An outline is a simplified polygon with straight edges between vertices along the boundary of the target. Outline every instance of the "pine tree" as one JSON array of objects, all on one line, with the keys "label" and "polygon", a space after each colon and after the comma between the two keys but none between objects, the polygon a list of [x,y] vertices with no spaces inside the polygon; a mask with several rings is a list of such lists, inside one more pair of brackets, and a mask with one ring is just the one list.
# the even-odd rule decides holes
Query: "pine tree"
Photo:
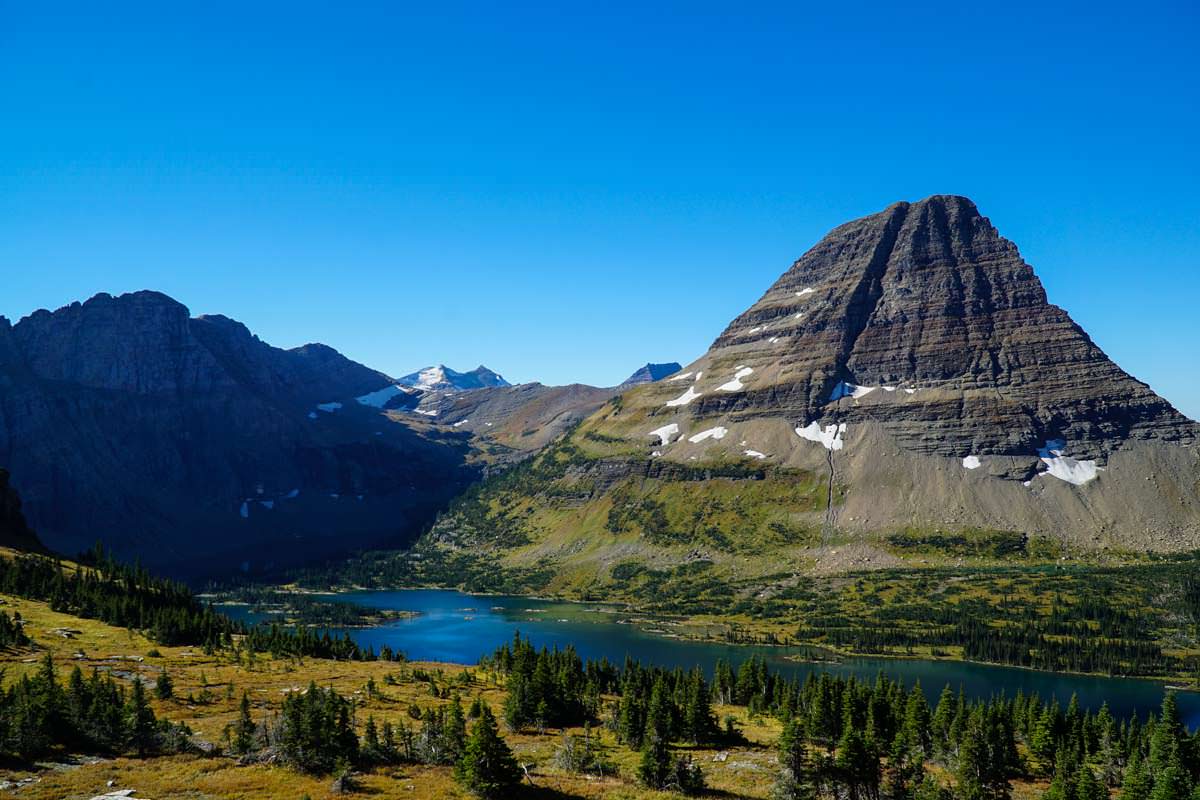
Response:
[{"label": "pine tree", "polygon": [[665,788],[672,766],[671,755],[667,741],[653,731],[648,731],[637,770],[638,778],[642,784],[650,788],[657,789]]},{"label": "pine tree", "polygon": [[810,770],[807,746],[802,721],[794,715],[785,725],[780,737],[778,746],[781,771],[772,792],[772,800],[813,800],[816,795]]},{"label": "pine tree", "polygon": [[669,702],[665,680],[660,676],[655,680],[647,710],[646,726],[642,756],[638,769],[639,780],[648,787],[657,789],[665,787],[671,771],[672,763],[669,747],[670,733],[670,719]]},{"label": "pine tree", "polygon": [[916,734],[913,727],[907,724],[896,734],[889,753],[886,775],[886,793],[893,800],[911,800],[914,792],[923,777],[925,752],[914,740]]},{"label": "pine tree", "polygon": [[1077,800],[1077,787],[1076,780],[1079,770],[1064,748],[1059,751],[1051,784],[1043,795],[1042,800]]},{"label": "pine tree", "polygon": [[880,777],[880,757],[863,732],[847,725],[839,742],[834,765],[839,779],[846,784],[850,800],[877,800],[879,793]]},{"label": "pine tree", "polygon": [[933,742],[936,752],[944,754],[950,751],[950,730],[954,719],[956,702],[954,694],[948,683],[942,691],[931,721],[932,735]]},{"label": "pine tree", "polygon": [[365,726],[361,754],[369,762],[376,763],[385,761],[383,749],[380,742],[378,729],[373,715],[370,715]]},{"label": "pine tree", "polygon": [[456,763],[460,760],[465,749],[467,737],[466,723],[462,707],[459,699],[456,694],[447,710],[444,726],[444,751],[449,762]]},{"label": "pine tree", "polygon": [[686,703],[683,714],[683,735],[690,742],[697,744],[709,740],[715,728],[715,721],[712,714],[709,689],[700,670],[696,669],[689,674]]},{"label": "pine tree", "polygon": [[1192,790],[1192,782],[1188,772],[1182,767],[1177,756],[1155,778],[1153,788],[1149,796],[1150,800],[1188,800]]},{"label": "pine tree", "polygon": [[1075,800],[1107,800],[1107,790],[1096,778],[1091,768],[1084,763],[1079,769],[1076,779],[1076,787]]},{"label": "pine tree", "polygon": [[1154,731],[1150,738],[1149,757],[1149,768],[1157,783],[1160,776],[1173,761],[1181,757],[1185,734],[1178,711],[1175,693],[1169,690],[1164,696],[1159,717],[1155,722]]},{"label": "pine tree", "polygon": [[126,721],[129,743],[139,757],[143,756],[150,752],[153,747],[155,730],[155,718],[148,702],[143,684],[140,680],[134,680],[132,688],[126,706]]},{"label": "pine tree", "polygon": [[473,726],[461,759],[455,769],[455,778],[472,792],[484,800],[504,797],[518,785],[520,778],[520,769],[510,749],[499,735],[496,721],[489,708],[484,704],[479,718]]},{"label": "pine tree", "polygon": [[1043,771],[1048,771],[1054,760],[1057,749],[1058,708],[1056,703],[1052,703],[1044,708],[1035,722],[1030,735],[1030,750]]},{"label": "pine tree", "polygon": [[905,707],[903,730],[906,735],[907,740],[920,748],[926,758],[932,757],[933,753],[932,724],[932,717],[930,708],[918,681],[913,687],[908,696]]},{"label": "pine tree", "polygon": [[1125,769],[1121,788],[1117,800],[1148,800],[1151,789],[1151,781],[1147,766],[1141,756],[1139,751],[1135,749],[1132,754],[1129,762]]},{"label": "pine tree", "polygon": [[251,717],[251,707],[248,695],[244,690],[240,704],[238,719],[234,726],[232,741],[232,747],[237,754],[247,754],[253,750],[256,727]]},{"label": "pine tree", "polygon": [[155,685],[155,694],[158,699],[164,701],[171,699],[173,695],[173,683],[165,667],[160,672]]}]

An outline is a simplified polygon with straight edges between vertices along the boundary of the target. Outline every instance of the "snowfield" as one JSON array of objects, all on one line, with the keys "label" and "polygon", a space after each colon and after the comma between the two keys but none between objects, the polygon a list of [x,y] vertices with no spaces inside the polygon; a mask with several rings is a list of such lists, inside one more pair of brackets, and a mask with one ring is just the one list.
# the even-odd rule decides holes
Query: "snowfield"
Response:
[{"label": "snowfield", "polygon": [[1041,474],[1051,476],[1075,485],[1083,485],[1095,479],[1103,468],[1098,467],[1096,460],[1078,460],[1065,456],[1065,442],[1061,440],[1048,440],[1038,453],[1039,457],[1043,463],[1047,465],[1047,471]]},{"label": "snowfield", "polygon": [[667,445],[672,441],[672,437],[679,433],[679,427],[677,423],[672,423],[653,430],[648,435],[658,437],[661,445]]},{"label": "snowfield", "polygon": [[803,427],[796,427],[795,432],[802,438],[822,444],[827,449],[833,451],[842,449],[844,445],[842,437],[846,431],[847,427],[845,423],[825,425],[823,429],[818,422],[814,421]]},{"label": "snowfield", "polygon": [[698,433],[688,438],[688,441],[692,443],[698,443],[710,438],[717,440],[723,439],[728,432],[726,427],[718,426]]},{"label": "snowfield", "polygon": [[676,398],[667,402],[665,405],[668,407],[678,407],[685,406],[695,399],[701,396],[701,393],[696,391],[694,386],[690,386],[683,394]]},{"label": "snowfield", "polygon": [[396,385],[392,385],[356,398],[356,401],[360,404],[382,409],[390,399],[397,395],[406,393],[402,387]]},{"label": "snowfield", "polygon": [[744,387],[742,379],[748,376],[754,372],[753,368],[745,367],[739,367],[736,372],[733,379],[718,387],[718,391],[731,392],[741,391]]}]

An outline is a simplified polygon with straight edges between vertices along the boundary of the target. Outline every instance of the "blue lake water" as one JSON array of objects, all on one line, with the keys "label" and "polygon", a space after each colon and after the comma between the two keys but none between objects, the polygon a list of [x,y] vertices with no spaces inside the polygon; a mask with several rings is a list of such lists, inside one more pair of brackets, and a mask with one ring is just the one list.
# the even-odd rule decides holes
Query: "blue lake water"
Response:
[{"label": "blue lake water", "polygon": [[[599,605],[569,603],[510,596],[477,596],[450,590],[379,590],[332,595],[328,599],[379,608],[417,612],[415,616],[372,627],[347,630],[359,646],[373,646],[377,652],[384,644],[414,660],[473,664],[519,632],[538,646],[561,647],[572,644],[583,658],[606,658],[619,665],[627,656],[666,667],[701,667],[710,673],[719,658],[737,664],[754,654],[764,656],[773,670],[803,678],[810,672],[828,672],[872,681],[879,671],[909,686],[918,680],[933,703],[943,686],[962,687],[968,697],[979,698],[1000,694],[1036,693],[1045,699],[1055,695],[1064,706],[1074,693],[1083,707],[1095,710],[1105,701],[1119,718],[1135,712],[1144,715],[1159,708],[1165,687],[1155,681],[1042,672],[1017,668],[948,661],[860,657],[846,658],[837,663],[804,663],[789,658],[809,652],[799,648],[725,644],[674,639],[649,631],[654,623],[629,624],[628,613]],[[1189,727],[1200,726],[1200,693],[1179,692],[1179,707]],[[225,606],[224,612],[247,621],[259,621],[245,607]]]}]

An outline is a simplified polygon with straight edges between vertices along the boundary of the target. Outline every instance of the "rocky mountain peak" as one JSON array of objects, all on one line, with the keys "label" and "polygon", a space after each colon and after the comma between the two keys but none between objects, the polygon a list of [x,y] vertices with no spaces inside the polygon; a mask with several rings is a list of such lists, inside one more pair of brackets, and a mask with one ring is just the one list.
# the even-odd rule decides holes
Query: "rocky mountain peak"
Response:
[{"label": "rocky mountain peak", "polygon": [[450,393],[482,388],[511,386],[508,382],[497,373],[482,365],[468,372],[459,372],[440,364],[435,366],[430,366],[404,376],[397,380],[399,384],[430,392]]},{"label": "rocky mountain peak", "polygon": [[625,389],[636,385],[655,382],[679,371],[682,366],[677,362],[670,362],[666,363],[647,363],[638,369],[617,387]]},{"label": "rocky mountain peak", "polygon": [[[1004,238],[968,198],[938,195],[913,203],[896,203],[883,211],[837,227],[794,263],[755,304],[733,321],[694,367],[720,373],[751,368],[744,390],[703,393],[690,405],[694,413],[787,414],[802,426],[816,421],[872,419],[882,424],[908,446],[926,452],[1031,453],[1051,438],[1070,441],[1074,450],[1101,455],[1131,439],[1195,440],[1197,427],[1111,361],[1061,308],[1049,304],[1041,283],[1013,243]],[[870,388],[889,387],[868,397]]]}]

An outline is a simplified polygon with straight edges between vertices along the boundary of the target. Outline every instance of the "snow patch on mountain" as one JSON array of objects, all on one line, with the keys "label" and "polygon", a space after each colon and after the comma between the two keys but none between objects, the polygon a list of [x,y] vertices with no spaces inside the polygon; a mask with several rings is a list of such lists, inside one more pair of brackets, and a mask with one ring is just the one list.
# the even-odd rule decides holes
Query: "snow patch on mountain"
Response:
[{"label": "snow patch on mountain", "polygon": [[974,470],[981,467],[982,463],[979,457],[974,455],[968,455],[962,459],[962,467],[968,470]]},{"label": "snow patch on mountain", "polygon": [[1095,460],[1076,460],[1065,455],[1065,440],[1048,440],[1038,452],[1039,458],[1048,467],[1042,475],[1049,475],[1074,485],[1083,485],[1098,477],[1098,473],[1103,470]]},{"label": "snow patch on mountain", "polygon": [[358,403],[364,405],[382,409],[390,399],[400,394],[406,394],[410,392],[407,389],[398,385],[390,385],[374,392],[355,398]]},{"label": "snow patch on mountain", "polygon": [[805,426],[796,428],[795,432],[801,437],[807,440],[820,443],[829,450],[841,450],[844,445],[842,437],[846,431],[847,427],[845,423],[825,425],[823,429],[819,422],[814,421]]},{"label": "snow patch on mountain", "polygon": [[718,387],[718,391],[731,392],[741,391],[744,387],[742,379],[749,376],[755,371],[751,368],[747,367],[739,367],[732,380],[725,383]]},{"label": "snow patch on mountain", "polygon": [[675,423],[665,425],[650,432],[649,435],[658,437],[661,445],[669,444],[674,436],[679,433],[679,426]]},{"label": "snow patch on mountain", "polygon": [[857,385],[842,381],[835,386],[830,397],[830,401],[836,401],[843,397],[850,397],[854,399],[858,399],[867,395],[874,391],[877,387]]},{"label": "snow patch on mountain", "polygon": [[342,404],[339,402],[328,402],[328,403],[317,404],[317,409],[326,413],[332,413],[342,408]]},{"label": "snow patch on mountain", "polygon": [[717,440],[722,439],[728,432],[727,428],[721,426],[717,426],[696,434],[688,438],[688,441],[692,443],[698,443],[710,438]]},{"label": "snow patch on mountain", "polygon": [[676,398],[667,402],[665,405],[668,407],[676,407],[685,406],[695,399],[701,396],[701,393],[696,391],[694,386],[690,386],[683,394]]}]

